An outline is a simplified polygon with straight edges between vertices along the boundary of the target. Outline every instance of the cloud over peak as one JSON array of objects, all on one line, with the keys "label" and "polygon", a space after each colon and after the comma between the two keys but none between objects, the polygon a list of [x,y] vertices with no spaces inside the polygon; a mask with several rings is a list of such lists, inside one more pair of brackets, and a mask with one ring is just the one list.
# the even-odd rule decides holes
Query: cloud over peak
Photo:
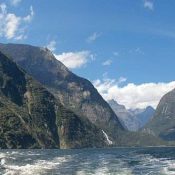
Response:
[{"label": "cloud over peak", "polygon": [[122,78],[118,79],[120,80],[111,79],[95,80],[93,83],[99,92],[103,97],[104,99],[108,100],[113,99],[117,101],[117,102],[126,106],[126,108],[134,108],[132,109],[139,108],[144,108],[148,106],[151,106],[155,108],[158,104],[162,96],[168,92],[175,88],[175,81],[170,82],[166,83],[161,82],[159,83],[145,83],[137,85],[133,83],[130,83],[122,87],[120,87],[120,83],[126,81],[126,79]]},{"label": "cloud over peak", "polygon": [[93,61],[94,59],[94,55],[89,51],[81,51],[77,52],[65,52],[59,55],[55,54],[56,59],[60,61],[64,64],[69,68],[73,69],[83,67],[81,66],[85,66],[86,63],[90,61]]},{"label": "cloud over peak", "polygon": [[94,61],[95,57],[90,51],[86,50],[79,51],[73,52],[64,52],[60,54],[57,54],[56,52],[56,48],[57,42],[55,40],[51,40],[46,46],[50,51],[52,51],[57,60],[59,60],[61,62],[67,67],[71,69],[73,69],[80,68],[84,66],[89,62]]},{"label": "cloud over peak", "polygon": [[57,44],[55,40],[51,40],[46,47],[51,51],[54,52],[56,49],[56,44]]}]

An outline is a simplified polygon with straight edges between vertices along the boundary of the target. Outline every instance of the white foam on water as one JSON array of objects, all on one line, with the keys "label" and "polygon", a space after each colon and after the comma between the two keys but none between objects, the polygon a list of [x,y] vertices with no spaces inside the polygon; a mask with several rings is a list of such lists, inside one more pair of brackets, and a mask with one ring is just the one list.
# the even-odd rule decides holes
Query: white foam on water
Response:
[{"label": "white foam on water", "polygon": [[6,159],[4,158],[2,159],[1,160],[1,165],[4,165],[6,163]]},{"label": "white foam on water", "polygon": [[7,153],[0,153],[0,159],[5,158],[7,157]]},{"label": "white foam on water", "polygon": [[[55,157],[51,159],[36,157],[37,159],[34,160],[33,157],[25,157],[25,159],[21,159],[24,157],[18,156],[20,154],[18,151],[10,152],[0,153],[0,167],[2,168],[0,174],[7,175],[45,175],[58,173],[64,171],[65,168],[68,168],[68,173],[72,170],[75,175],[109,175],[113,174],[118,175],[149,175],[153,174],[160,175],[175,175],[175,160],[171,160],[167,158],[155,158],[154,156],[147,154],[132,154],[130,155],[126,154],[119,158],[114,156],[110,154],[106,154],[104,153],[98,154],[91,159],[91,156],[86,159],[84,157],[82,160],[78,157],[74,157],[74,158],[70,155]],[[39,152],[34,153],[29,151],[25,152],[20,153],[24,155],[32,154],[30,155],[41,155],[44,153],[37,153]],[[29,159],[28,163],[24,163],[27,161],[22,161],[19,164],[19,159],[24,160]],[[129,164],[133,161],[139,162],[140,163],[133,164]],[[17,161],[13,160],[17,156]],[[81,159],[81,154],[80,157]]]},{"label": "white foam on water", "polygon": [[5,165],[6,161],[6,159],[8,156],[8,152],[6,153],[0,153],[0,164],[1,166]]},{"label": "white foam on water", "polygon": [[[11,154],[14,155],[18,154],[22,154],[22,152],[16,151],[12,151]],[[9,154],[9,152],[6,153]]]},{"label": "white foam on water", "polygon": [[153,174],[158,171],[160,175],[175,175],[175,160],[170,160],[166,158],[156,158],[150,155],[145,155],[146,157],[141,161],[143,161],[141,166],[150,168],[154,169],[152,171],[150,170],[149,174],[153,173]]},{"label": "white foam on water", "polygon": [[162,173],[164,173],[166,175],[175,175],[175,161],[173,160],[167,160],[166,162],[166,166],[163,168]]},{"label": "white foam on water", "polygon": [[15,160],[16,158],[12,155],[15,153],[11,152],[11,153],[7,151],[6,153],[0,153],[0,163],[1,165],[5,163],[3,162],[7,160],[5,159],[11,158],[9,159]]},{"label": "white foam on water", "polygon": [[[110,157],[109,157],[106,155],[100,155],[102,156],[98,156],[98,163],[94,168],[93,164],[94,163],[90,161],[90,162],[88,161],[89,164],[86,164],[89,166],[86,166],[80,170],[76,171],[76,175],[133,175],[132,170],[129,168],[127,163],[123,161],[119,158],[115,158],[115,160],[114,162],[110,162]],[[84,167],[83,166],[79,166],[82,167]],[[84,163],[82,164],[84,165]]]},{"label": "white foam on water", "polygon": [[110,171],[108,167],[102,167],[97,169],[96,169],[95,173],[92,174],[97,175],[107,175],[114,174],[114,173],[118,175],[133,175],[131,170],[128,168],[123,168],[125,167],[121,168],[117,169],[119,170],[115,170],[115,172],[111,172],[111,169]]},{"label": "white foam on water", "polygon": [[20,165],[14,165],[4,164],[3,168],[5,168],[5,172],[4,175],[38,175],[48,173],[46,172],[51,171],[56,168],[63,163],[67,161],[68,161],[69,157],[58,157],[51,160],[39,160],[33,163],[34,164],[29,164],[18,166]]},{"label": "white foam on water", "polygon": [[124,169],[120,171],[114,172],[109,172],[107,166],[106,168],[104,167],[101,169],[97,169],[96,172],[91,173],[87,173],[85,170],[81,170],[76,172],[76,175],[88,175],[86,174],[91,175],[112,175],[110,174],[117,175],[133,175],[131,171],[127,169]]}]

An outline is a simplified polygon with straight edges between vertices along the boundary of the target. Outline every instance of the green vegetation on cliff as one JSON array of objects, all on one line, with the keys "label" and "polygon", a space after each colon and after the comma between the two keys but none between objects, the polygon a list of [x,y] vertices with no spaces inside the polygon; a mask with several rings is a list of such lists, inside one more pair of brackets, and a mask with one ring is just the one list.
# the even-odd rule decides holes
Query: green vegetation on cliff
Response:
[{"label": "green vegetation on cliff", "polygon": [[65,67],[61,62],[57,60],[54,56],[48,49],[44,48],[36,47],[28,45],[16,44],[0,44],[0,50],[7,55],[8,55],[18,64],[30,75],[31,75],[38,81],[48,88],[49,91],[67,108],[72,111],[78,116],[82,118],[87,119],[93,124],[97,127],[104,131],[112,138],[116,137],[116,135],[119,135],[120,131],[124,130],[118,118],[109,105],[101,96],[91,83],[91,82],[74,74]]},{"label": "green vegetation on cliff", "polygon": [[38,82],[28,75],[11,60],[1,53],[0,54],[0,147],[3,148],[68,148],[91,147],[100,147],[106,145],[104,136],[100,129],[91,123],[86,119],[79,118],[78,116],[69,110],[62,106],[60,102],[45,88]]},{"label": "green vegetation on cliff", "polygon": [[93,147],[116,146],[151,146],[166,145],[170,143],[163,141],[155,135],[151,135],[150,133],[134,132],[129,132],[124,129],[114,112],[112,110],[89,81],[77,76],[68,70],[61,62],[57,61],[51,52],[47,49],[40,48],[26,45],[22,45],[10,44],[6,45],[0,44],[0,49],[11,58],[8,58],[0,52],[0,148],[76,148]]}]

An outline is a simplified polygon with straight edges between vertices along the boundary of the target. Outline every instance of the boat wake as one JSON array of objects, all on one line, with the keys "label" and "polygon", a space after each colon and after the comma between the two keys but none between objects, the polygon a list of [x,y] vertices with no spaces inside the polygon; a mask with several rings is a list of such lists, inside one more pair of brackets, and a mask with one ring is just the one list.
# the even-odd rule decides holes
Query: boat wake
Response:
[{"label": "boat wake", "polygon": [[107,149],[73,150],[26,150],[4,151],[0,152],[0,174],[7,175],[72,175],[70,174],[77,175],[127,175],[175,175],[175,157],[163,156],[163,155],[159,157],[155,156],[150,153],[139,152],[134,149],[123,149],[120,148],[116,149]]}]

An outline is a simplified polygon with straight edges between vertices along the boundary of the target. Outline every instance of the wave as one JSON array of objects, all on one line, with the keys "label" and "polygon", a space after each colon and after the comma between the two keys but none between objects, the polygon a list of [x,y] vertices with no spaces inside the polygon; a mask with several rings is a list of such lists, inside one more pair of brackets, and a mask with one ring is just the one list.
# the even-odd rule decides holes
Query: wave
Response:
[{"label": "wave", "polygon": [[69,151],[51,150],[37,150],[27,151],[29,150],[9,151],[0,153],[0,166],[1,164],[0,174],[7,175],[54,175],[58,174],[65,175],[69,174],[80,175],[111,175],[109,174],[116,175],[175,175],[175,159],[170,157],[155,157],[154,155],[143,153],[133,152],[133,150],[126,152],[122,150],[120,151],[112,149],[100,150],[102,151],[96,150],[91,152],[90,150],[81,151],[73,150]]},{"label": "wave", "polygon": [[44,174],[48,172],[50,172],[52,171],[62,163],[66,161],[68,159],[64,157],[58,157],[60,158],[56,158],[51,161],[41,160],[36,161],[34,164],[27,164],[22,166],[16,165],[10,165],[6,164],[4,165],[5,171],[4,175],[29,175],[40,174]]},{"label": "wave", "polygon": [[[3,174],[6,175],[37,175],[51,173],[59,166],[63,163],[69,160],[69,156],[61,157],[55,157],[54,159],[44,160],[36,160],[32,162],[34,163],[29,164],[29,163],[22,165],[18,165],[17,162],[12,161],[12,160],[9,155],[13,155],[15,154],[13,153],[10,154],[6,153],[2,153],[1,155],[0,153],[1,163],[1,169],[3,169]],[[18,154],[18,152],[15,153],[16,154]],[[33,154],[31,155],[35,155],[37,154]]]}]

